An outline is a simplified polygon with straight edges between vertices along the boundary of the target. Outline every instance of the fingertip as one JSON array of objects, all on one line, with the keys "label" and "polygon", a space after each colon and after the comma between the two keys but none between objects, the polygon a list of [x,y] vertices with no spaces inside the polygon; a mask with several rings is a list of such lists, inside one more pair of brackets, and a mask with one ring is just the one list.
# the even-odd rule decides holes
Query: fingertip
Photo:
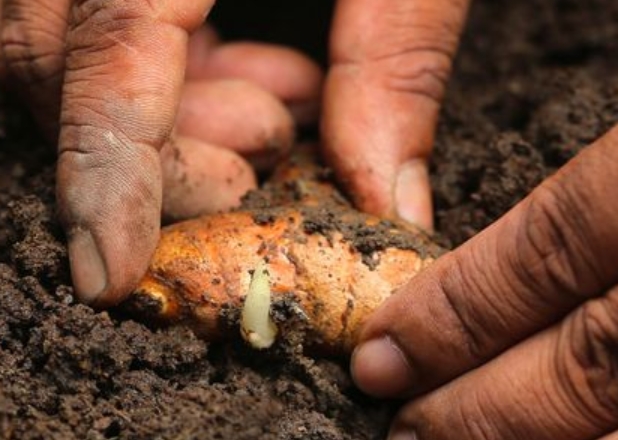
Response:
[{"label": "fingertip", "polygon": [[158,238],[158,233],[151,237],[144,237],[140,243],[125,249],[115,243],[109,243],[109,239],[97,239],[97,235],[105,237],[113,236],[114,232],[99,234],[94,233],[87,229],[78,228],[69,233],[69,241],[68,246],[71,273],[75,294],[79,301],[96,309],[105,309],[116,305],[123,301],[137,285],[147,266],[149,259],[153,252]]},{"label": "fingertip", "polygon": [[204,214],[226,211],[240,205],[242,198],[248,191],[257,188],[257,180],[250,164],[233,151],[187,137],[177,137],[173,142],[166,145],[161,152],[163,171],[163,214],[166,221],[174,221],[198,216]]},{"label": "fingertip", "polygon": [[394,201],[395,205],[396,213],[401,219],[409,223],[414,224],[429,231],[433,230],[433,213],[430,182],[427,161],[424,159],[418,158],[409,161],[400,166],[395,179]]},{"label": "fingertip", "polygon": [[398,167],[389,164],[387,160],[379,161],[371,152],[366,153],[369,164],[364,168],[354,169],[350,172],[345,172],[345,168],[340,168],[340,175],[345,176],[351,197],[360,209],[375,215],[399,219],[430,232],[433,230],[433,209],[430,179],[426,160],[420,158],[412,159]]},{"label": "fingertip", "polygon": [[[58,160],[56,180],[59,215],[67,235],[71,274],[77,299],[98,309],[116,305],[125,298],[137,284],[144,273],[157,245],[159,235],[161,206],[161,172],[158,152],[149,146],[125,143],[114,137],[110,131],[91,128],[64,126],[61,141],[62,150]],[[130,145],[136,148],[121,148]]]},{"label": "fingertip", "polygon": [[364,392],[373,396],[382,398],[403,396],[413,386],[413,372],[412,368],[403,352],[389,336],[383,336],[363,342],[356,349],[353,354],[351,364],[351,374],[358,387]]},{"label": "fingertip", "polygon": [[413,158],[399,166],[396,149],[387,147],[392,144],[387,142],[380,147],[375,146],[351,147],[352,143],[347,141],[326,144],[326,158],[336,171],[339,180],[358,209],[371,214],[389,218],[399,219],[430,232],[433,230],[433,207],[429,172],[426,158]]},{"label": "fingertip", "polygon": [[108,285],[108,275],[105,263],[95,239],[90,231],[81,228],[77,228],[69,234],[68,250],[71,272],[75,293],[80,301],[86,304],[91,304],[97,301],[98,297],[103,295]]}]

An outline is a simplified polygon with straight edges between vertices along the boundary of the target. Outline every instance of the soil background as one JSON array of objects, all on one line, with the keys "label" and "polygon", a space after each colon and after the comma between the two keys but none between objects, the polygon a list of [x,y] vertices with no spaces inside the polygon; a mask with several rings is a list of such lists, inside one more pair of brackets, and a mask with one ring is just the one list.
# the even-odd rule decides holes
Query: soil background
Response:
[{"label": "soil background", "polygon": [[[344,363],[295,355],[256,356],[238,346],[206,345],[184,328],[153,330],[114,311],[99,313],[75,302],[70,285],[65,241],[55,217],[54,190],[54,151],[40,140],[32,123],[15,105],[8,105],[0,120],[0,439],[381,439],[397,402],[381,402],[364,397],[353,387]],[[618,1],[609,0],[514,0],[506,2],[476,0],[442,116],[432,168],[438,233],[455,247],[497,218],[583,147],[618,122]],[[323,62],[331,2],[314,0],[308,2],[227,0],[218,3],[212,16],[225,37],[234,39],[264,36],[270,41],[290,41]]]}]

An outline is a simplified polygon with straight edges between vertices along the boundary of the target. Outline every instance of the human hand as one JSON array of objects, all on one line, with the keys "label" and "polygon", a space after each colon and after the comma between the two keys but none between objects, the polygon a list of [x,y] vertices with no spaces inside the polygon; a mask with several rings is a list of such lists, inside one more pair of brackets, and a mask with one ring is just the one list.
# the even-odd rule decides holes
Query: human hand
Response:
[{"label": "human hand", "polygon": [[[152,1],[42,0],[0,0],[1,23],[0,76],[23,96],[50,142],[59,143],[57,182],[58,207],[68,236],[71,270],[77,296],[83,301],[101,308],[118,302],[133,288],[143,274],[158,240],[161,209],[166,217],[173,219],[232,207],[247,190],[255,186],[254,172],[245,158],[260,167],[290,147],[293,141],[293,114],[300,123],[316,118],[322,74],[316,64],[293,51],[265,45],[220,44],[212,30],[204,29],[188,35],[202,24],[215,0],[180,2],[173,0]],[[173,142],[168,141],[175,130]]]},{"label": "human hand", "polygon": [[357,206],[366,212],[389,217],[399,217],[427,228],[432,228],[432,209],[426,159],[431,150],[440,104],[450,72],[452,60],[468,8],[469,0],[398,0],[385,2],[378,0],[338,0],[331,37],[331,62],[325,86],[322,122],[322,131],[327,157]]},{"label": "human hand", "polygon": [[[427,162],[432,145],[439,109],[468,7],[469,0],[399,0],[387,3],[374,0],[337,0],[332,27],[329,64],[321,116],[322,134],[326,157],[357,206],[364,211],[387,217],[399,217],[429,229],[432,225],[432,211]],[[314,114],[316,109],[310,108],[310,114]]]},{"label": "human hand", "polygon": [[352,361],[353,376],[362,389],[376,396],[413,398],[400,411],[390,431],[392,439],[577,440],[618,438],[618,220],[618,126],[582,152],[497,222],[456,250],[445,255],[384,304],[367,323]]},{"label": "human hand", "polygon": [[[157,241],[161,204],[170,217],[189,215],[206,208],[221,209],[237,201],[239,195],[255,184],[250,168],[227,150],[186,139],[185,135],[243,150],[242,143],[229,142],[236,134],[233,129],[216,131],[220,124],[208,124],[198,116],[215,113],[228,121],[248,121],[247,114],[266,114],[271,135],[261,146],[280,145],[291,142],[289,120],[276,104],[256,96],[257,106],[245,106],[247,112],[230,117],[232,104],[221,106],[222,102],[246,101],[246,95],[228,84],[226,93],[195,84],[182,89],[188,33],[203,21],[214,0],[203,0],[179,7],[175,1],[100,2],[93,0],[63,0],[51,3],[38,0],[2,0],[2,50],[6,68],[0,74],[9,74],[28,101],[38,122],[52,141],[59,136],[58,205],[67,231],[72,272],[76,292],[83,301],[102,307],[118,302],[132,289],[144,270]],[[328,78],[322,123],[327,157],[361,209],[381,215],[397,216],[431,227],[431,208],[425,158],[430,150],[439,104],[468,1],[435,0],[412,3],[401,0],[384,7],[381,2],[339,0],[332,36],[332,67]],[[189,56],[188,79],[205,79],[246,76],[284,101],[300,123],[314,118],[321,77],[313,65],[288,59],[288,82],[272,74],[282,63],[263,69],[267,64],[258,62],[255,69],[238,69],[233,61],[244,60],[243,49],[220,54],[218,63]],[[214,43],[211,35],[199,34],[189,45],[194,54]],[[173,129],[181,93],[182,97],[175,148],[164,147]],[[214,206],[204,206],[203,192],[224,197],[208,197]],[[213,189],[231,180],[235,184],[223,192]],[[263,160],[258,148],[243,153]],[[207,172],[199,171],[198,163],[207,165]]]}]

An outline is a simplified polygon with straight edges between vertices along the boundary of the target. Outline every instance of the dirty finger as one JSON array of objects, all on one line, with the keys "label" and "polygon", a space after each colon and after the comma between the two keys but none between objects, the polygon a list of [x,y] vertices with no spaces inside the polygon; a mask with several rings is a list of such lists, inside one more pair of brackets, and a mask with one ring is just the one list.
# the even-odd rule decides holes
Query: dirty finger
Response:
[{"label": "dirty finger", "polygon": [[[580,440],[600,437],[618,428],[618,355],[615,348],[618,343],[618,288],[614,288],[605,296],[587,303],[566,318],[563,322],[515,347],[484,366],[458,379],[405,407],[395,419],[391,432],[392,439],[407,438],[421,440],[515,440],[519,439],[538,440]],[[614,433],[605,439],[616,438]]]},{"label": "dirty finger", "polygon": [[212,49],[202,60],[201,65],[190,64],[191,69],[188,73],[188,78],[196,80],[211,79],[241,79],[255,84],[277,96],[288,108],[299,125],[308,125],[316,122],[319,111],[323,78],[323,73],[318,64],[307,56],[296,50],[278,45],[253,42],[235,42],[223,44]]},{"label": "dirty finger", "polygon": [[183,88],[176,128],[179,135],[185,137],[192,137],[213,145],[219,145],[234,150],[252,163],[258,171],[269,170],[292,146],[295,134],[293,119],[283,104],[271,94],[259,87],[245,81],[237,80],[219,80],[215,81],[195,81],[186,83]]},{"label": "dirty finger", "polygon": [[212,145],[193,138],[176,137],[161,150],[161,155],[163,174],[163,215],[165,221],[174,221],[195,217],[199,215],[226,211],[239,205],[242,196],[257,185],[256,178],[251,166],[235,152],[229,149]]},{"label": "dirty finger", "polygon": [[338,0],[333,21],[330,49],[331,63],[326,80],[321,122],[326,156],[358,208],[373,214],[397,217],[426,228],[432,228],[432,209],[426,159],[432,148],[439,109],[450,73],[452,61],[467,12],[468,0],[400,0],[385,2],[373,0]]},{"label": "dirty finger", "polygon": [[188,34],[202,24],[214,0],[195,0],[190,2],[134,0],[130,2],[122,0],[97,1],[77,0],[72,5],[67,41],[67,62],[61,114],[60,151],[57,176],[57,192],[60,215],[67,233],[71,271],[76,293],[82,301],[98,307],[105,307],[119,302],[134,288],[145,271],[158,241],[162,199],[162,181],[159,151],[168,140],[173,127],[184,75]]},{"label": "dirty finger", "polygon": [[618,202],[618,194],[608,190],[616,186],[615,164],[618,160],[618,126],[593,144],[546,181],[503,217],[459,248],[444,256],[383,305],[369,321],[353,360],[353,371],[360,386],[370,393],[381,395],[418,395],[485,363],[503,351],[560,320],[583,303],[600,295],[618,282],[618,272],[614,263],[618,257],[618,214],[614,208]]}]

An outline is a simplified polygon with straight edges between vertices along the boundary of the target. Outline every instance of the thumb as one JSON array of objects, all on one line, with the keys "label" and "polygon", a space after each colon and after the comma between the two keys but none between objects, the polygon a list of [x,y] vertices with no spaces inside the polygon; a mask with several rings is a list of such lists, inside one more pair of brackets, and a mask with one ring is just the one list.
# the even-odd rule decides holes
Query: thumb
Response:
[{"label": "thumb", "polygon": [[57,187],[60,214],[68,234],[71,271],[76,292],[82,301],[101,307],[119,302],[133,289],[145,271],[158,240],[161,205],[161,168],[158,152],[168,138],[174,123],[184,72],[188,32],[200,24],[215,0],[202,0],[189,2],[137,0],[110,0],[105,2],[75,1],[72,6],[67,42],[66,72],[62,100]]},{"label": "thumb", "polygon": [[378,0],[339,0],[334,18],[331,46],[332,64],[326,81],[322,126],[326,156],[359,208],[374,214],[397,217],[430,228],[432,221],[430,191],[426,159],[431,149],[439,109],[468,5],[468,0],[396,0],[385,2]]},{"label": "thumb", "polygon": [[441,258],[397,294],[390,297],[369,320],[361,336],[362,343],[354,354],[353,371],[359,386],[371,393],[384,396],[417,394],[434,388],[490,360],[505,350],[559,321],[580,305],[605,293],[618,282],[618,271],[615,263],[618,258],[618,194],[615,190],[618,179],[618,125],[567,164],[500,219],[457,249]]}]

